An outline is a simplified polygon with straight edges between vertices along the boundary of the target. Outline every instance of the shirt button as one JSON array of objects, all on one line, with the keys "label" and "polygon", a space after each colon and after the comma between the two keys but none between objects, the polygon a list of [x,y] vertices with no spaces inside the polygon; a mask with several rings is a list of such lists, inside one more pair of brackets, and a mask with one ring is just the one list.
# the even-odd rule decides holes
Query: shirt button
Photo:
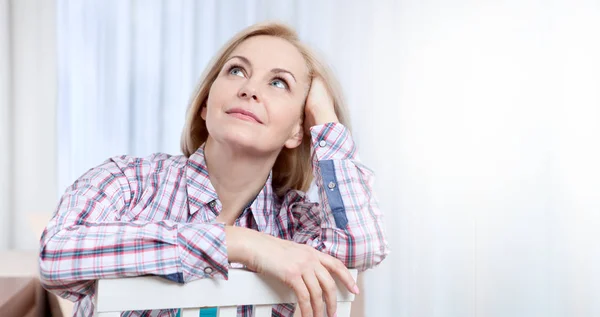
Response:
[{"label": "shirt button", "polygon": [[337,185],[333,182],[331,182],[328,184],[328,188],[330,189],[334,189],[336,186]]},{"label": "shirt button", "polygon": [[319,146],[321,147],[325,147],[327,144],[328,143],[324,140],[322,140],[319,142]]},{"label": "shirt button", "polygon": [[206,274],[210,274],[209,275],[213,273],[213,268],[209,267],[207,267],[204,269],[204,273]]},{"label": "shirt button", "polygon": [[210,202],[209,205],[211,207],[215,207],[216,205],[216,201],[214,200]]}]

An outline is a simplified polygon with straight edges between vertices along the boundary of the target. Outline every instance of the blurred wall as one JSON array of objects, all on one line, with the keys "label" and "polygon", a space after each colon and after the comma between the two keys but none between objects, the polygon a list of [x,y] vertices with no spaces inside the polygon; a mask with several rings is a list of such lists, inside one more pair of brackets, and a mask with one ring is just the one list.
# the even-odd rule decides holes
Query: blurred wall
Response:
[{"label": "blurred wall", "polygon": [[362,148],[378,171],[378,191],[387,217],[392,253],[382,267],[365,275],[367,316],[499,316],[590,317],[600,314],[600,164],[600,1],[479,1],[401,0],[375,2],[373,103],[361,115],[373,119],[374,124],[368,129],[372,142],[363,144]]}]

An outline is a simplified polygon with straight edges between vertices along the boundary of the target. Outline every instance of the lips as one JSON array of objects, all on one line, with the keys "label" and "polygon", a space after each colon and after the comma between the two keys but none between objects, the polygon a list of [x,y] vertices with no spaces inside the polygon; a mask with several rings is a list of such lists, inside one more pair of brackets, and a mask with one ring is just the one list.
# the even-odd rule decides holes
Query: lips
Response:
[{"label": "lips", "polygon": [[254,121],[261,124],[263,123],[256,115],[251,112],[250,111],[239,108],[235,108],[226,112],[227,114],[232,115],[240,119],[248,121]]}]

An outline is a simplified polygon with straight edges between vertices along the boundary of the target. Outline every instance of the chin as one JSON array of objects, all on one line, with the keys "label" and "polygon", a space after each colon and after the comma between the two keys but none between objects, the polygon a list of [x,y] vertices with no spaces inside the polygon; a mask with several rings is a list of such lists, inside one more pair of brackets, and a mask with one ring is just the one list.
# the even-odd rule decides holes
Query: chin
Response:
[{"label": "chin", "polygon": [[262,152],[265,150],[260,147],[261,140],[260,136],[255,133],[251,133],[251,131],[244,131],[244,129],[231,129],[224,132],[222,136],[221,141],[228,144],[233,147],[239,148],[247,151],[258,152]]},{"label": "chin", "polygon": [[273,136],[266,133],[265,126],[255,125],[249,125],[248,122],[237,122],[237,119],[233,122],[226,120],[221,121],[219,125],[210,126],[209,133],[215,141],[247,153],[254,153],[258,155],[263,155],[278,151],[284,145],[274,144]]}]

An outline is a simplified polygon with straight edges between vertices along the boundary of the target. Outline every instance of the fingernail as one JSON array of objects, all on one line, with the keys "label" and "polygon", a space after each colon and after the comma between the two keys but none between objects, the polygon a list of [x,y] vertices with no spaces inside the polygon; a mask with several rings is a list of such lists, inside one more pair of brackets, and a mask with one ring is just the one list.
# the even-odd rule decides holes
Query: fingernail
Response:
[{"label": "fingernail", "polygon": [[354,285],[353,290],[354,293],[358,295],[360,293],[359,289],[357,285]]}]

